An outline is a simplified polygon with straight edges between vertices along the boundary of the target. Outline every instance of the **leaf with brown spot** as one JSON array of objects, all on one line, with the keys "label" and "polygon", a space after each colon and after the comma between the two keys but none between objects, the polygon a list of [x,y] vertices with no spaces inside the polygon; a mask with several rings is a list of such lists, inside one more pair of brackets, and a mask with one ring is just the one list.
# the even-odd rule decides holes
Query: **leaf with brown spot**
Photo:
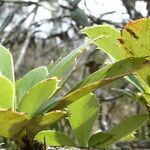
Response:
[{"label": "leaf with brown spot", "polygon": [[132,29],[125,28],[126,31],[132,36],[137,39],[139,39],[139,38],[134,31],[130,30]]},{"label": "leaf with brown spot", "polygon": [[[144,18],[133,21],[130,21],[121,32],[121,33],[116,29],[108,25],[102,25],[90,27],[84,29],[83,32],[88,35],[88,37],[93,38],[97,36],[98,35],[102,35],[105,30],[105,37],[100,40],[95,41],[95,43],[98,47],[99,48],[107,53],[117,61],[130,57],[139,57],[150,56],[150,17],[146,18]],[[136,76],[144,88],[146,92],[150,92],[150,85],[149,81],[147,77],[150,75],[149,66],[145,68],[138,71],[138,76]]]},{"label": "leaf with brown spot", "polygon": [[[121,48],[126,49],[126,51],[130,53],[128,54],[131,56],[137,57],[150,56],[150,18],[145,18],[141,19],[129,22],[125,27],[122,32],[121,40],[126,42],[123,44],[121,44]],[[138,78],[141,82],[145,88],[146,92],[150,92],[150,84],[147,77],[150,76],[150,74],[149,67],[146,67],[138,72]]]},{"label": "leaf with brown spot", "polygon": [[133,54],[137,57],[150,56],[150,18],[143,18],[145,19],[140,19],[135,21],[129,22],[122,31],[122,34],[120,39],[123,41],[125,41],[124,45],[122,45],[122,48],[126,47],[128,50],[132,51]]}]

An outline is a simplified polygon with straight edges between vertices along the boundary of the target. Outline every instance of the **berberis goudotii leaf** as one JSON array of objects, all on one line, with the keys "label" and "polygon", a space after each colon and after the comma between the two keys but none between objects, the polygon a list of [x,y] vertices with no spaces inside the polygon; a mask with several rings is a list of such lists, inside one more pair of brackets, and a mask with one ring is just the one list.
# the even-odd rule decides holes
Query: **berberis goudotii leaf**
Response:
[{"label": "berberis goudotii leaf", "polygon": [[[109,25],[102,25],[94,26],[87,28],[86,28],[82,31],[89,36],[87,37],[93,38],[97,36],[97,34],[102,35],[100,36],[104,35],[103,39],[98,39],[94,42],[98,47],[99,48],[104,51],[112,57],[117,61],[119,61],[129,57],[148,57],[149,60],[150,58],[150,18],[145,18],[137,20],[134,21],[130,21],[124,28],[121,32],[118,30],[114,28]],[[138,71],[137,72],[136,77],[139,81],[143,88],[145,93],[150,93],[150,75],[149,66],[148,66]]]}]

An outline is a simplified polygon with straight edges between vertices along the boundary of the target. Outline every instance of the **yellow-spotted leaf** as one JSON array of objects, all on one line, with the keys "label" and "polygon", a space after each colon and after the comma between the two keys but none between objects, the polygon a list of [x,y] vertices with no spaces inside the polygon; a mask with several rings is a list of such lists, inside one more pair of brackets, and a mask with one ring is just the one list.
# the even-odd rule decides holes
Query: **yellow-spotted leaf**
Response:
[{"label": "yellow-spotted leaf", "polygon": [[10,80],[3,76],[0,76],[0,108],[5,108],[14,109],[15,91],[15,88],[13,84]]},{"label": "yellow-spotted leaf", "polygon": [[29,119],[27,117],[24,113],[20,113],[12,111],[8,109],[0,109],[0,135],[7,138],[12,138],[16,136],[17,134],[21,133],[27,124]]},{"label": "yellow-spotted leaf", "polygon": [[30,89],[30,90],[23,98],[19,106],[19,110],[20,112],[24,112],[28,113],[28,116],[33,117],[37,112],[41,105],[49,100],[56,91],[58,88],[58,84],[59,80],[55,77],[51,78],[50,78],[40,82]]}]

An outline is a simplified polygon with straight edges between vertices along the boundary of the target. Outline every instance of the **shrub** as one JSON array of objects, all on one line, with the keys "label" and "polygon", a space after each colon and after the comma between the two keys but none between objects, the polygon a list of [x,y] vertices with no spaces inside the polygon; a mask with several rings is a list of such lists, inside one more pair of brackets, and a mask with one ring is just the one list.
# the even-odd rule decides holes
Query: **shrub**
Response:
[{"label": "shrub", "polygon": [[[34,139],[52,146],[73,146],[88,147],[105,148],[130,135],[137,129],[143,125],[149,118],[149,107],[150,103],[149,98],[150,91],[149,84],[149,68],[150,60],[149,62],[150,51],[148,46],[149,40],[149,27],[146,25],[150,23],[150,19],[143,19],[133,22],[129,22],[122,32],[121,37],[120,36],[120,32],[108,25],[96,26],[84,29],[83,32],[87,34],[90,39],[89,41],[73,51],[61,60],[53,63],[47,67],[41,66],[29,72],[20,79],[15,82],[14,76],[13,61],[11,53],[4,47],[0,45],[0,124],[1,122],[0,131],[0,135],[7,138],[14,140],[21,148],[28,149],[32,147],[34,142]],[[129,76],[126,78],[133,83],[139,89],[140,95],[134,94],[134,98],[140,102],[146,109],[148,113],[132,116],[123,121],[108,131],[104,132],[99,132],[91,136],[90,137],[91,130],[96,119],[99,114],[99,110],[100,106],[95,96],[92,91],[120,78],[125,76]],[[90,43],[95,43],[101,49],[102,49],[114,58],[117,62],[105,66],[87,77],[62,97],[57,97],[56,93],[61,89],[68,78],[75,68],[76,64],[75,60],[85,49]],[[69,121],[78,141],[77,144],[65,134],[55,131],[48,130],[46,131],[42,131],[63,117],[67,117],[70,113]],[[136,72],[136,75],[131,73]]]}]

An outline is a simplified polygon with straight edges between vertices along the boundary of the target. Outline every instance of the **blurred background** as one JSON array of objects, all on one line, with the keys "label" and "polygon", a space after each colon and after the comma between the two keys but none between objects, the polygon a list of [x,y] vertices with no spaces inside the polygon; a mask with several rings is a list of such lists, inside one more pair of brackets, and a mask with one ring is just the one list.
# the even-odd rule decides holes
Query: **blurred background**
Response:
[{"label": "blurred background", "polygon": [[[74,49],[81,45],[85,39],[85,35],[81,34],[80,30],[87,26],[91,26],[95,24],[109,24],[121,30],[128,21],[150,16],[150,0],[73,0],[0,0],[0,43],[9,49],[10,49],[14,59],[16,80],[33,68],[43,65],[49,65],[51,61],[55,61],[66,55]],[[121,79],[101,89],[99,89],[95,92],[101,104],[100,115],[95,124],[93,131],[100,130],[104,131],[112,127],[122,119],[130,115],[136,114],[142,111],[142,108],[133,100],[123,95],[121,95],[112,90],[112,88],[116,88],[127,89],[136,91],[126,80]],[[63,95],[67,92],[78,82],[88,75],[92,73],[106,64],[112,61],[107,55],[99,50],[93,45],[88,47],[86,53],[79,57],[77,68],[70,77],[68,82],[66,83],[61,91],[60,95]],[[145,126],[135,134],[139,138],[133,142],[121,142],[115,145],[113,149],[150,149],[150,127]],[[16,146],[11,142],[1,137],[1,147],[8,149],[16,149]],[[68,132],[68,127],[63,122],[63,132]]]}]

